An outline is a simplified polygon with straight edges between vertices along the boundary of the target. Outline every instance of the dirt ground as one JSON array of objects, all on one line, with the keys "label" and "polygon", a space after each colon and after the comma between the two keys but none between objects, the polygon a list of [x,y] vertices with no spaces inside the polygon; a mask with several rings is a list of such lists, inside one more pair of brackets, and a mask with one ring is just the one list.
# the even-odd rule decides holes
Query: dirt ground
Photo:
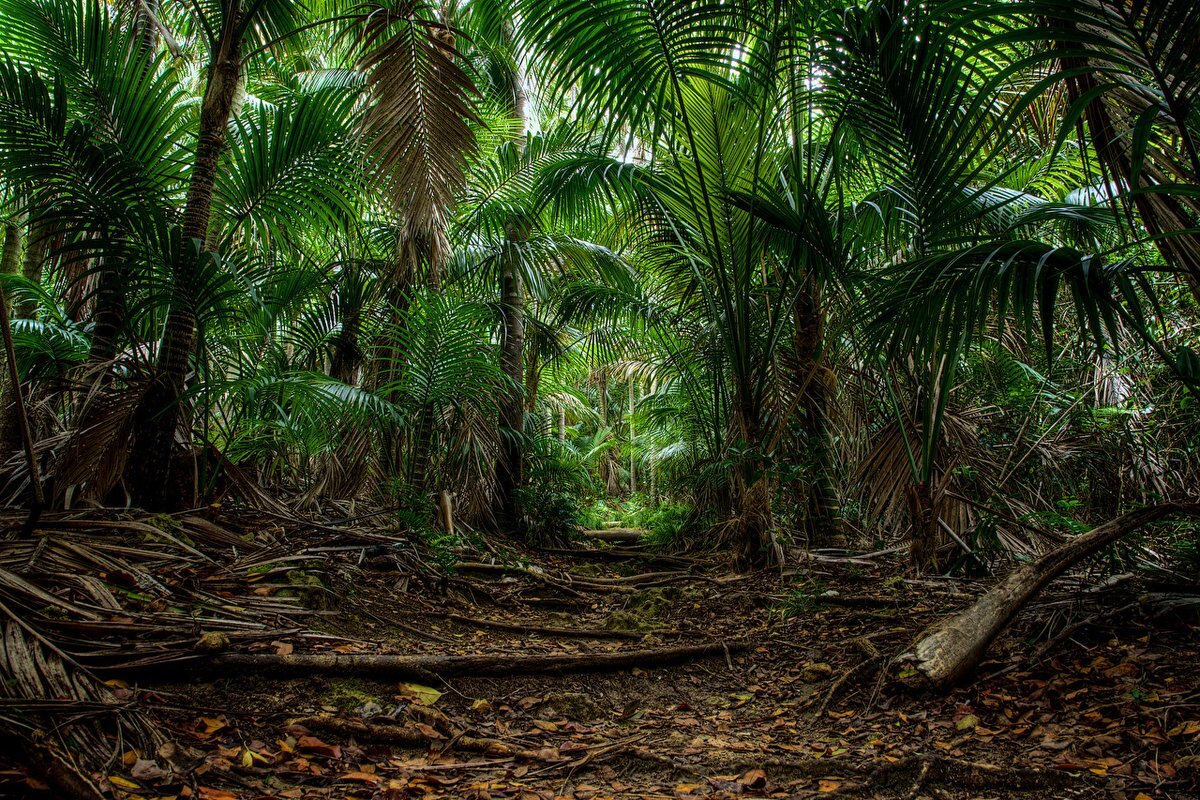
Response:
[{"label": "dirt ground", "polygon": [[[120,798],[369,798],[552,799],[785,797],[940,798],[1180,798],[1200,796],[1200,643],[1195,616],[1144,617],[1133,580],[1099,594],[1060,585],[1022,615],[971,684],[939,697],[906,690],[889,663],[925,625],[969,601],[985,584],[938,578],[910,582],[894,559],[796,561],[785,574],[735,575],[718,559],[647,560],[634,554],[580,551],[527,557],[504,568],[464,566],[441,577],[417,576],[387,548],[342,549],[319,579],[293,575],[290,583],[319,613],[309,620],[312,629],[253,644],[248,653],[506,654],[514,657],[509,675],[421,682],[343,674],[293,675],[182,667],[167,674],[110,682],[116,692],[147,710],[169,735],[156,754],[127,750],[107,774],[110,791]],[[730,649],[674,665],[558,675],[522,675],[522,662],[539,653],[603,654],[650,649],[723,641]],[[0,792],[46,797],[37,782],[16,768],[0,772]],[[1077,628],[1064,626],[1128,604],[1126,611]],[[557,633],[500,629],[496,626],[555,628]]]}]

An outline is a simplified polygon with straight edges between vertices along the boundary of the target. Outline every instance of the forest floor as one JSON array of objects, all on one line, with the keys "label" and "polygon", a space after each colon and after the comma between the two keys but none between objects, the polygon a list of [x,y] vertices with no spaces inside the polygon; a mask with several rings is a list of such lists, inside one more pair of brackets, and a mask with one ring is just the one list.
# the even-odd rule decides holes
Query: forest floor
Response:
[{"label": "forest floor", "polygon": [[[112,678],[113,692],[150,716],[167,737],[156,753],[123,752],[101,780],[119,798],[370,798],[553,799],[785,797],[974,798],[1179,798],[1200,796],[1200,627],[1194,617],[1143,618],[1136,581],[1115,581],[1103,593],[1061,583],[1020,617],[971,684],[940,696],[915,694],[897,685],[887,663],[929,623],[969,602],[986,584],[941,578],[908,580],[898,556],[797,561],[785,572],[734,575],[722,559],[665,557],[596,542],[558,553],[526,552],[461,564],[454,571],[412,569],[414,549],[345,544],[327,549],[322,563],[252,589],[258,596],[298,590],[315,613],[299,629],[235,645],[238,652],[276,655],[491,654],[503,657],[493,676],[414,681],[402,675],[253,671],[229,665]],[[702,643],[728,644],[679,663],[553,674],[527,674],[538,654],[568,654],[598,667],[602,657],[625,651],[654,651]],[[19,765],[0,770],[0,793],[47,797],[42,783]],[[1097,614],[1094,624],[1066,627]]]}]

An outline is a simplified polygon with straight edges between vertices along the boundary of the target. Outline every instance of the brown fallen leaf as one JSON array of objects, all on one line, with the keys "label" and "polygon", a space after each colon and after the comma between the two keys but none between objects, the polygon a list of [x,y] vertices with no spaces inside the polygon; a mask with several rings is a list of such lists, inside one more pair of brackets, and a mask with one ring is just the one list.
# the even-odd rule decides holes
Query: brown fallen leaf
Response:
[{"label": "brown fallen leaf", "polygon": [[738,782],[743,786],[750,789],[763,789],[767,784],[767,777],[765,771],[761,769],[753,769],[748,771],[739,778]]},{"label": "brown fallen leaf", "polygon": [[338,780],[374,784],[382,781],[381,776],[366,772],[360,771],[351,771],[338,776]]},{"label": "brown fallen leaf", "polygon": [[341,758],[341,750],[340,746],[328,744],[313,736],[301,736],[297,743],[298,749],[303,751],[330,758]]}]

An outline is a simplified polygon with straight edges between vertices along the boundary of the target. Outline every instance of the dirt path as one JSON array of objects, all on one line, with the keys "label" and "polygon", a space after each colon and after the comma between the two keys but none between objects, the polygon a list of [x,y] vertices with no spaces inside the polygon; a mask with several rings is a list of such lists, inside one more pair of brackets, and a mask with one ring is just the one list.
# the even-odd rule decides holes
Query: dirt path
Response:
[{"label": "dirt path", "polygon": [[[339,675],[295,677],[219,674],[198,683],[154,683],[152,699],[175,736],[173,756],[191,765],[192,795],[204,798],[465,798],[914,797],[1189,797],[1200,727],[1195,680],[1198,651],[1194,628],[1181,624],[1161,625],[1153,635],[1108,630],[1065,646],[1038,665],[1028,661],[1020,626],[975,684],[941,699],[897,695],[879,667],[929,621],[964,602],[975,588],[946,582],[906,583],[884,566],[821,564],[802,569],[810,592],[797,594],[779,575],[735,576],[713,563],[655,563],[603,554],[557,554],[530,564],[466,566],[436,584],[418,580],[377,550],[346,561],[309,600],[327,606],[317,625],[325,638],[293,637],[256,646],[263,653],[507,654],[517,657],[513,675],[420,683]],[[668,667],[559,675],[522,675],[521,659],[545,653],[595,655],[717,641],[746,642],[748,648]],[[864,596],[867,587],[889,587],[882,596]]]}]

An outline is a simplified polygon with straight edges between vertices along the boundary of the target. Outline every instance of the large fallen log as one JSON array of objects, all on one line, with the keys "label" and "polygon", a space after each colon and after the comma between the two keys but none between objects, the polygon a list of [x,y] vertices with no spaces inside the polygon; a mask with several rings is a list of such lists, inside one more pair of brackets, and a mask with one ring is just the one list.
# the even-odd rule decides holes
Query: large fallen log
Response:
[{"label": "large fallen log", "polygon": [[909,653],[900,656],[898,661],[910,665],[934,688],[945,688],[961,681],[977,667],[990,645],[1031,598],[1069,568],[1128,534],[1150,523],[1168,516],[1180,514],[1200,516],[1200,505],[1167,503],[1134,511],[1104,523],[1076,537],[1032,562],[1015,570],[966,609],[931,626],[919,638]]},{"label": "large fallen log", "polygon": [[747,649],[745,642],[732,641],[647,650],[632,650],[598,653],[579,653],[468,655],[435,655],[413,656],[388,654],[305,653],[301,654],[229,653],[212,656],[204,664],[253,671],[374,675],[387,678],[415,678],[422,681],[437,678],[503,676],[604,671],[662,666],[703,658],[724,656]]}]

